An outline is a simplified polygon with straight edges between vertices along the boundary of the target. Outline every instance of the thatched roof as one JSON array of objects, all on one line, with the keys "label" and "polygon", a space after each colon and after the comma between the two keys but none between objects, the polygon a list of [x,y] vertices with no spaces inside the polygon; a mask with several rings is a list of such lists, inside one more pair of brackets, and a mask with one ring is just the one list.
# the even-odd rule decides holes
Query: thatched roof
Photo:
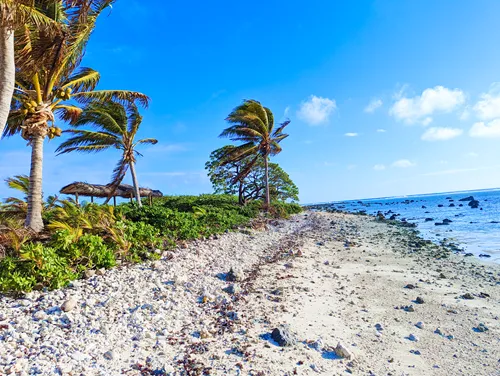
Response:
[{"label": "thatched roof", "polygon": [[[91,184],[82,182],[75,182],[64,187],[60,191],[61,194],[73,195],[77,194],[80,196],[97,197],[106,198],[110,196],[112,190],[112,186],[106,185]],[[134,196],[133,186],[124,184],[118,186],[113,196],[127,198]],[[141,197],[161,197],[164,195],[158,190],[154,190],[147,188],[139,188]]]}]

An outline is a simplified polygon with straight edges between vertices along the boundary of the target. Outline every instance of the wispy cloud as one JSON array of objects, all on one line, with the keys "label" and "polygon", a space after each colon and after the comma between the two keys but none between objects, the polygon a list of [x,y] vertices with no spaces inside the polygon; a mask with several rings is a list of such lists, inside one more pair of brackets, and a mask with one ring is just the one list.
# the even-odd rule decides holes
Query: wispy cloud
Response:
[{"label": "wispy cloud", "polygon": [[434,127],[436,128],[430,128],[422,135],[421,139],[425,141],[444,141],[452,139],[458,137],[463,134],[463,130],[455,128],[443,128],[445,127],[440,128]]},{"label": "wispy cloud", "polygon": [[473,109],[480,120],[488,120],[496,118],[500,118],[500,83],[498,82],[492,84],[488,93],[483,93],[480,97],[481,99],[474,105]]},{"label": "wispy cloud", "polygon": [[313,95],[307,100],[302,102],[298,111],[297,116],[308,124],[313,126],[321,124],[327,122],[330,116],[334,113],[337,108],[336,101],[332,99],[320,97]]},{"label": "wispy cloud", "polygon": [[377,129],[377,132],[380,133],[385,133],[388,132],[384,129]]},{"label": "wispy cloud", "polygon": [[382,164],[378,164],[376,165],[372,168],[376,171],[381,171],[386,170],[386,166]]},{"label": "wispy cloud", "polygon": [[352,132],[349,132],[344,134],[346,137],[356,137],[360,134]]},{"label": "wispy cloud", "polygon": [[372,113],[383,105],[383,101],[380,99],[372,99],[369,104],[365,107],[364,112],[368,113]]},{"label": "wispy cloud", "polygon": [[412,167],[416,165],[415,163],[407,159],[400,159],[402,160],[398,160],[393,163],[392,166],[398,168],[407,168]]}]

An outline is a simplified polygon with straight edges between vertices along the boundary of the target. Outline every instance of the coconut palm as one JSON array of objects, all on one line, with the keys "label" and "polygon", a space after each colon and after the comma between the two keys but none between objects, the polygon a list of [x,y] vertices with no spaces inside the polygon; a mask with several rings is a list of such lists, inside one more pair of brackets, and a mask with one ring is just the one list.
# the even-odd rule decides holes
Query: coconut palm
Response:
[{"label": "coconut palm", "polygon": [[[15,64],[14,41],[14,29],[26,23],[34,25],[37,27],[46,27],[48,31],[50,26],[57,28],[57,24],[36,9],[36,3],[41,3],[41,0],[1,0],[0,3],[0,106],[0,138],[6,125],[11,103],[15,82]],[[49,3],[50,0],[43,0],[44,3]]]},{"label": "coconut palm", "polygon": [[231,126],[227,128],[221,133],[220,137],[228,137],[233,141],[238,142],[242,142],[242,144],[233,148],[229,154],[225,157],[227,163],[241,160],[249,156],[253,157],[246,166],[234,180],[236,182],[248,174],[257,162],[260,156],[264,159],[265,175],[265,183],[266,189],[265,204],[267,210],[270,204],[269,175],[269,157],[279,154],[282,150],[279,143],[289,135],[282,132],[290,122],[289,120],[281,123],[275,130],[274,117],[270,109],[263,106],[257,100],[246,100],[233,110],[226,119]]},{"label": "coconut palm", "polygon": [[56,151],[58,155],[75,151],[91,153],[114,148],[121,150],[122,155],[113,173],[111,185],[115,190],[122,181],[129,167],[131,172],[136,200],[139,206],[142,206],[141,201],[135,166],[137,156],[143,156],[135,149],[140,144],[157,144],[157,139],[150,138],[135,140],[142,118],[135,103],[130,103],[125,106],[119,103],[110,101],[108,102],[94,102],[88,105],[73,126],[77,128],[87,125],[93,126],[96,130],[70,129],[63,132],[74,135],[71,138],[61,144]]},{"label": "coconut palm", "polygon": [[97,18],[114,0],[65,1],[60,0],[36,8],[42,13],[60,25],[60,33],[47,32],[44,28],[38,28],[26,24],[16,35],[16,82],[12,105],[4,135],[9,136],[20,133],[32,148],[30,178],[30,186],[28,198],[28,210],[25,225],[38,233],[43,229],[42,212],[42,179],[43,147],[45,138],[59,137],[63,131],[54,123],[57,115],[62,121],[75,122],[82,111],[81,106],[96,100],[104,101],[113,100],[125,102],[137,100],[146,107],[148,103],[148,97],[140,93],[114,90],[95,90],[100,78],[99,73],[93,69],[80,67],[87,43],[96,23]]}]

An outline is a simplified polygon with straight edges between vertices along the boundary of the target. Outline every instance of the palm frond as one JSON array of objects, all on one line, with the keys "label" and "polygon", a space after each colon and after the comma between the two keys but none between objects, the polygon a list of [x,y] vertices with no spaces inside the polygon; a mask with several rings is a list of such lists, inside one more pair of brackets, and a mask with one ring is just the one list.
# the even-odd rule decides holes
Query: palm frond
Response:
[{"label": "palm frond", "polygon": [[149,144],[154,145],[158,143],[158,140],[153,138],[145,138],[147,139],[142,139],[137,141],[134,146],[141,144]]},{"label": "palm frond", "polygon": [[137,102],[144,107],[147,108],[149,104],[150,98],[142,93],[130,91],[122,90],[99,90],[95,91],[81,92],[73,95],[73,98],[80,103],[84,104],[88,104],[94,101],[105,102],[114,101],[126,105],[131,102]]},{"label": "palm frond", "polygon": [[63,121],[68,122],[72,124],[76,122],[79,118],[82,113],[82,109],[78,107],[70,105],[64,105],[60,104],[55,107],[55,112]]},{"label": "palm frond", "polygon": [[80,68],[79,72],[73,75],[69,78],[62,84],[61,88],[64,89],[71,87],[75,92],[86,91],[90,91],[94,90],[98,83],[100,79],[100,74],[96,71],[90,68]]},{"label": "palm frond", "polygon": [[63,132],[66,133],[71,133],[75,135],[61,144],[56,150],[57,155],[64,154],[75,151],[80,152],[97,152],[105,150],[111,147],[121,148],[121,140],[117,139],[115,135],[108,133],[83,130],[75,130],[71,129]]},{"label": "palm frond", "polygon": [[16,176],[5,179],[5,181],[7,184],[9,188],[17,190],[25,194],[28,194],[29,190],[29,177],[26,175],[16,175]]}]

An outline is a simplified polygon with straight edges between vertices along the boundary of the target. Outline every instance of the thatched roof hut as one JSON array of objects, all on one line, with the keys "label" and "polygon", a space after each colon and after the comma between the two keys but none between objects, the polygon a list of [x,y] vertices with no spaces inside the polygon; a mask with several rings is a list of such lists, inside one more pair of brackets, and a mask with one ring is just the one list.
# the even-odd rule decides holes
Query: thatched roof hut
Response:
[{"label": "thatched roof hut", "polygon": [[[60,194],[75,195],[78,201],[78,196],[82,196],[91,197],[92,201],[94,197],[102,198],[115,197],[131,198],[135,196],[133,186],[124,184],[119,185],[112,195],[113,186],[109,185],[92,184],[81,182],[75,182],[64,187],[60,190]],[[141,197],[162,197],[163,195],[161,191],[147,188],[139,188],[139,190]]]}]

